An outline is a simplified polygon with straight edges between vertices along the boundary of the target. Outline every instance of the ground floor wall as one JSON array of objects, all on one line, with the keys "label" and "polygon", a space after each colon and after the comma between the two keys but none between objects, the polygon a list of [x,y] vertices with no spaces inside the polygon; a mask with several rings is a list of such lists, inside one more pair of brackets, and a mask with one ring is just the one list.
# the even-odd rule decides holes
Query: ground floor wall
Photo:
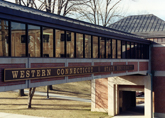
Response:
[{"label": "ground floor wall", "polygon": [[153,74],[153,97],[154,113],[155,117],[161,118],[165,118],[165,98],[164,100],[165,92],[165,63],[164,59],[165,55],[165,45],[160,43],[160,44],[157,43],[152,46],[151,55],[151,65],[152,69],[151,67]]},{"label": "ground floor wall", "polygon": [[[92,101],[91,106],[91,110],[94,111],[108,112],[109,115],[112,116],[119,114],[120,107],[119,100],[120,102],[119,91],[120,91],[119,89],[127,91],[131,91],[142,90],[142,88],[145,93],[145,104],[144,117],[147,118],[151,118],[152,116],[152,108],[151,103],[152,99],[151,95],[151,78],[148,74],[148,76],[125,76],[111,77],[93,80],[92,81],[92,92],[91,99]],[[129,94],[130,98],[134,98],[132,96],[136,94],[130,93],[126,93]],[[135,105],[135,104],[131,103],[130,102],[130,106],[126,106],[128,107]],[[120,86],[122,85],[126,86],[122,88],[118,87]],[[137,101],[135,100],[134,100],[134,103]],[[125,107],[126,105],[126,103],[124,103]],[[131,88],[128,87],[131,86]]]},{"label": "ground floor wall", "polygon": [[156,76],[158,77],[153,77],[153,91],[154,103],[153,101],[154,105],[154,111],[155,117],[157,117],[164,118],[165,116],[165,98],[164,100],[165,92],[165,77],[164,77]]}]

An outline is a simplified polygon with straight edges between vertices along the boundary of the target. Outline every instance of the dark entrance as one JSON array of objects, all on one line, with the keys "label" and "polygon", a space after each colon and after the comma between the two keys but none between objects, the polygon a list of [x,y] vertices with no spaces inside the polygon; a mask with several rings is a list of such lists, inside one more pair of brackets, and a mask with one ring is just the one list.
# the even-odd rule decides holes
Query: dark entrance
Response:
[{"label": "dark entrance", "polygon": [[[136,91],[119,91],[119,109],[120,115],[144,115],[144,103],[142,102],[138,102],[140,97],[137,97]],[[144,97],[141,97],[141,99],[144,99]]]}]

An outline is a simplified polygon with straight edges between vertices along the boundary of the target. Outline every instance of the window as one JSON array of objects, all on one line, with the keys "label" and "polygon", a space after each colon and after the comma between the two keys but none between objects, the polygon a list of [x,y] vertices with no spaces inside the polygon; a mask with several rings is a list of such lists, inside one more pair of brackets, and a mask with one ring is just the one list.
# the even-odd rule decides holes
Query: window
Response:
[{"label": "window", "polygon": [[9,30],[8,25],[8,21],[4,20],[1,20],[0,18],[0,56],[5,56],[3,57],[8,56],[9,56],[8,50],[9,52],[8,47],[9,49],[8,40],[8,28]]},{"label": "window", "polygon": [[112,58],[111,49],[111,39],[108,39],[107,37],[106,46],[106,58]]},{"label": "window", "polygon": [[89,35],[85,35],[85,58],[91,58],[91,36]]},{"label": "window", "polygon": [[48,43],[49,41],[49,36],[51,35],[47,34],[49,35],[45,34],[44,33],[43,31],[43,41],[44,43]]},{"label": "window", "polygon": [[126,59],[126,42],[124,41],[122,41],[122,59]]},{"label": "window", "polygon": [[121,56],[121,40],[117,40],[117,58],[119,58],[120,60]]},{"label": "window", "polygon": [[74,58],[74,32],[67,31],[66,33],[67,37],[66,35],[67,40],[66,45],[67,51],[67,55],[66,56],[70,58]]},{"label": "window", "polygon": [[135,43],[131,42],[131,58],[134,59],[135,57],[135,51],[134,44]]},{"label": "window", "polygon": [[43,57],[53,57],[53,42],[54,44],[53,39],[53,29],[52,28],[44,27],[43,28]]},{"label": "window", "polygon": [[[21,35],[21,43],[26,43],[26,35]],[[30,36],[28,36],[28,44],[30,41]]]},{"label": "window", "polygon": [[76,33],[76,57],[79,58],[83,58],[83,34]]},{"label": "window", "polygon": [[56,38],[55,40],[56,48],[56,57],[65,57],[65,50],[64,46],[65,44],[65,40],[64,31],[62,30],[56,30],[56,36],[55,34]]},{"label": "window", "polygon": [[106,38],[100,37],[100,58],[105,58],[105,42]]},{"label": "window", "polygon": [[135,59],[138,59],[138,45],[139,44],[135,43],[135,48],[134,46],[135,50]]},{"label": "window", "polygon": [[26,35],[25,29],[26,31],[25,24],[15,22],[11,22],[11,47],[12,51],[11,52],[11,56],[18,57],[22,57],[20,56],[26,55],[26,43],[21,43],[23,42],[21,41],[26,42],[26,38],[25,33]]},{"label": "window", "polygon": [[127,42],[127,59],[130,59],[131,51],[130,42]]},{"label": "window", "polygon": [[148,45],[144,45],[144,49],[143,47],[144,53],[144,59],[148,59],[149,57],[149,46]]},{"label": "window", "polygon": [[141,48],[140,44],[137,44],[137,49],[138,59],[141,59]]},{"label": "window", "polygon": [[144,46],[145,45],[141,44],[141,59],[144,59]]},{"label": "window", "polygon": [[30,37],[30,43],[28,43],[28,50],[31,58],[32,57],[40,57],[41,55],[41,48],[40,33],[40,27],[38,26],[32,25],[28,25],[28,34]]},{"label": "window", "polygon": [[116,40],[114,39],[112,39],[112,58],[116,58]]},{"label": "window", "polygon": [[93,58],[98,58],[98,37],[97,36],[93,36]]}]

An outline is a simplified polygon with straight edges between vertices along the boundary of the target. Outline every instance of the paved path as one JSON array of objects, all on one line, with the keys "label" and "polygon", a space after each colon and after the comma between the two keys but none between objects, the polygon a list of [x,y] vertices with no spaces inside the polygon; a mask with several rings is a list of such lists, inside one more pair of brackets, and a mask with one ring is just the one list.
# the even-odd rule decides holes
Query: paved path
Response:
[{"label": "paved path", "polygon": [[[89,99],[85,99],[71,96],[68,96],[56,94],[49,93],[49,97],[53,97],[57,98],[70,100],[77,101],[86,102],[90,103],[92,101]],[[41,92],[35,91],[34,95],[36,95],[47,96],[47,93],[45,92]],[[25,94],[26,93],[30,92],[28,90],[24,90]],[[18,90],[17,89],[17,91],[18,91]]]},{"label": "paved path", "polygon": [[144,115],[144,104],[139,104],[141,105],[138,105],[134,108],[129,111],[122,112],[122,113],[118,115],[113,117],[114,118],[145,118]]}]

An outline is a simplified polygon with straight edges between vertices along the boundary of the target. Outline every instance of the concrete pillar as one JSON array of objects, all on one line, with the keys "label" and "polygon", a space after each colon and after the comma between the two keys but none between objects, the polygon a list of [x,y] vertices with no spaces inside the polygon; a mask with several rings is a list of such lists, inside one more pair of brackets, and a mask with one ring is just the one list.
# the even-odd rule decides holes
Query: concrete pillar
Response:
[{"label": "concrete pillar", "polygon": [[152,107],[151,103],[152,105],[151,92],[151,77],[148,75],[145,79],[144,83],[145,81],[144,85],[145,84],[144,90],[145,94],[145,110],[144,108],[145,112],[145,118],[151,118],[152,117],[151,113],[152,115]]},{"label": "concrete pillar", "polygon": [[119,114],[119,88],[117,84],[116,85],[116,93],[115,91],[116,95],[116,111],[115,115]]},{"label": "concrete pillar", "polygon": [[113,116],[115,115],[115,102],[116,104],[115,100],[116,96],[115,98],[115,85],[113,79],[113,77],[109,77],[108,80],[108,115]]},{"label": "concrete pillar", "polygon": [[95,111],[95,79],[94,79],[92,80],[91,81],[91,111]]}]

